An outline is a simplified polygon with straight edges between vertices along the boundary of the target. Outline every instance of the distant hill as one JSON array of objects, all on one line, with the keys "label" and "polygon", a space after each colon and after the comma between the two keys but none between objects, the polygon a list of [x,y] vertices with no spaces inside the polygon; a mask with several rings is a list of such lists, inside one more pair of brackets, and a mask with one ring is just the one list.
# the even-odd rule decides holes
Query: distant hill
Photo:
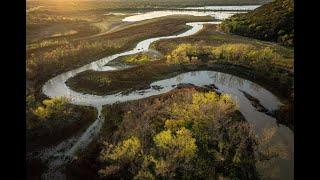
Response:
[{"label": "distant hill", "polygon": [[239,14],[235,15],[228,19],[223,22],[221,26],[223,30],[236,34],[255,38],[268,41],[272,41],[280,43],[286,46],[294,46],[294,0],[276,0],[270,3],[265,4],[258,8],[253,11],[243,14]]}]

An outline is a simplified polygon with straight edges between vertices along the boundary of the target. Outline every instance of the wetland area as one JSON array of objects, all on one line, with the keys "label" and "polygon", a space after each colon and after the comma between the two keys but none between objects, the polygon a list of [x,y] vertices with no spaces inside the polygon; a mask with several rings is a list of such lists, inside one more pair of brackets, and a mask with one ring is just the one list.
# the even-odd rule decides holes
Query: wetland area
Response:
[{"label": "wetland area", "polygon": [[[57,2],[50,2],[27,1],[27,90],[27,179],[188,179],[192,178],[209,179],[293,179],[294,169],[293,79],[294,52],[287,35],[279,43],[243,36],[236,31],[231,32],[229,25],[234,29],[238,28],[236,23],[230,25],[229,19],[237,15],[241,16],[265,9],[269,4],[218,5],[206,4],[198,7],[189,2],[190,7],[184,7],[174,4],[171,8],[161,3],[153,7],[152,3],[139,8],[142,4],[137,3],[134,9],[115,2],[108,5],[100,2],[91,2],[67,3],[67,7]],[[273,3],[280,2],[291,7],[291,1],[277,0]]]}]

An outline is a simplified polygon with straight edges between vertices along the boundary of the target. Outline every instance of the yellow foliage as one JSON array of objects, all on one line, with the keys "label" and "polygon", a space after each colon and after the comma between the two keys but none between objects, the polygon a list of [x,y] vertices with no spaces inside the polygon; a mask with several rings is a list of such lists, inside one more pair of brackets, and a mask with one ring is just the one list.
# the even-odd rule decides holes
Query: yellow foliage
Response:
[{"label": "yellow foliage", "polygon": [[190,62],[188,55],[191,56],[193,54],[195,54],[195,48],[190,44],[179,44],[176,49],[172,51],[170,55],[168,56],[167,57],[167,62],[169,62],[175,64],[181,64]]},{"label": "yellow foliage", "polygon": [[219,98],[217,94],[214,92],[210,92],[206,93],[196,93],[193,95],[192,102],[193,105],[200,106],[202,104],[215,103],[218,99]]},{"label": "yellow foliage", "polygon": [[180,130],[176,131],[176,140],[178,143],[179,147],[181,147],[181,151],[178,153],[178,157],[183,157],[187,159],[191,158],[195,155],[197,148],[196,143],[196,139],[194,138],[192,138],[192,134],[191,131],[185,128],[181,128]]},{"label": "yellow foliage", "polygon": [[139,139],[136,137],[130,137],[129,139],[125,140],[117,145],[110,153],[109,151],[106,155],[105,154],[106,158],[113,160],[128,160],[133,159],[136,155],[136,154],[140,152],[141,148],[141,144]]},{"label": "yellow foliage", "polygon": [[184,128],[181,128],[175,132],[176,135],[172,134],[171,130],[162,131],[154,137],[154,140],[156,144],[160,149],[168,152],[170,156],[176,157],[177,158],[181,158],[190,159],[195,155],[197,148],[196,143],[195,145],[196,140],[192,136],[192,135],[191,131],[183,127]]},{"label": "yellow foliage", "polygon": [[41,118],[46,118],[47,117],[49,113],[48,112],[44,107],[41,106],[37,108],[34,112],[34,114]]},{"label": "yellow foliage", "polygon": [[56,97],[58,98],[47,99],[43,100],[42,104],[45,106],[40,106],[38,107],[33,111],[35,115],[43,119],[47,118],[52,114],[54,113],[61,114],[65,112],[64,107],[68,102],[68,101],[66,98],[62,97]]},{"label": "yellow foliage", "polygon": [[191,59],[198,59],[199,56],[204,55],[208,55],[207,57],[214,60],[227,61],[231,63],[239,64],[249,66],[255,68],[263,68],[269,65],[273,65],[278,67],[289,68],[293,68],[293,63],[292,59],[286,59],[276,52],[270,47],[266,47],[260,48],[254,46],[250,44],[237,43],[235,44],[224,44],[215,47],[211,46],[203,46],[187,44],[181,44],[176,47],[171,53],[167,55],[167,62],[175,64],[184,63],[189,63]]},{"label": "yellow foliage", "polygon": [[124,58],[124,62],[132,64],[144,64],[149,61],[150,57],[146,54],[140,53],[138,54],[136,54],[132,56],[128,56]]},{"label": "yellow foliage", "polygon": [[225,114],[236,109],[236,103],[232,100],[230,96],[226,94],[223,94],[219,96],[214,92],[210,92],[204,93],[198,92],[192,95],[192,102],[188,104],[173,104],[171,108],[171,113],[179,119],[183,119],[192,123],[203,121],[212,120],[212,118],[214,118],[216,114]]},{"label": "yellow foliage", "polygon": [[169,119],[165,121],[165,128],[170,130],[174,131],[182,127],[185,127],[187,124],[188,123],[184,120],[181,119],[177,120]]},{"label": "yellow foliage", "polygon": [[156,142],[157,146],[163,149],[170,149],[172,144],[173,144],[174,137],[173,136],[171,132],[171,130],[165,130],[167,131],[163,131],[158,134],[154,137],[154,141]]}]

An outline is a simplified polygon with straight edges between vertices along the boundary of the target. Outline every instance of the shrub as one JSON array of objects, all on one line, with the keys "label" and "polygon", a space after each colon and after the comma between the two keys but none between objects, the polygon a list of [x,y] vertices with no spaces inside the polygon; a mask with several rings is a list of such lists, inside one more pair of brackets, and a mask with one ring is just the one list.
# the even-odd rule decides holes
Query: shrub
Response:
[{"label": "shrub", "polygon": [[126,63],[133,64],[144,64],[148,62],[149,60],[150,62],[150,58],[149,55],[142,53],[138,53],[140,54],[136,54],[132,56],[127,56],[124,58],[124,62]]},{"label": "shrub", "polygon": [[43,100],[42,105],[33,110],[34,114],[41,119],[46,119],[50,117],[50,116],[54,116],[59,117],[56,119],[59,119],[68,113],[66,106],[68,102],[68,101],[66,98],[62,97],[58,97],[56,98]]},{"label": "shrub", "polygon": [[115,161],[125,162],[133,160],[137,154],[138,153],[139,153],[141,149],[141,145],[140,140],[136,137],[131,137],[121,142],[114,147],[112,146],[114,145],[109,145],[109,147],[107,151],[103,151],[100,156],[102,160],[107,160],[109,159]]}]

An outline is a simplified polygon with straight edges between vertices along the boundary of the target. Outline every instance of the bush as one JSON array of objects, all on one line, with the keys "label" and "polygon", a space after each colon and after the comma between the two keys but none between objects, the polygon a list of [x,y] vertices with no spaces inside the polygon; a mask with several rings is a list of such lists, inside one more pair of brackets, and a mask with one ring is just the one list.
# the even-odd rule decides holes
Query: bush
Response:
[{"label": "bush", "polygon": [[140,54],[136,54],[132,56],[127,56],[124,58],[124,62],[130,64],[144,64],[150,61],[150,59],[149,55],[142,53],[138,53]]},{"label": "bush", "polygon": [[65,98],[61,97],[57,97],[57,98],[50,99],[46,99],[41,103],[44,105],[39,106],[33,111],[35,115],[41,119],[47,119],[52,116],[58,117],[57,120],[58,119],[62,119],[60,117],[62,117],[67,113],[66,106],[68,102],[69,101]]},{"label": "bush", "polygon": [[130,161],[138,154],[141,149],[141,144],[138,138],[136,137],[131,137],[123,141],[114,147],[112,146],[114,145],[109,145],[107,151],[103,151],[100,156],[102,160],[107,160],[109,159],[115,161],[122,161],[127,162],[125,161]]}]

